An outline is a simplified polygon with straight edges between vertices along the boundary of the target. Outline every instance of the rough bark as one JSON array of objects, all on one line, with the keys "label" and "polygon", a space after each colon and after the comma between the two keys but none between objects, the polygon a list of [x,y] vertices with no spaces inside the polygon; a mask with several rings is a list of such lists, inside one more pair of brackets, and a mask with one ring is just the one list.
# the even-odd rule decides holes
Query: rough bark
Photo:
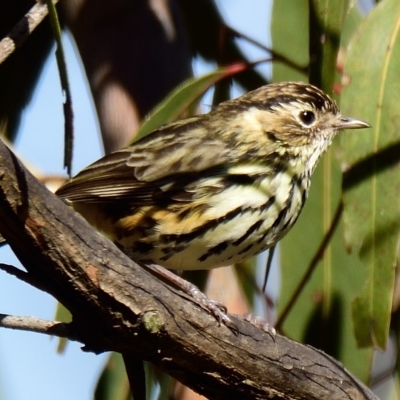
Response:
[{"label": "rough bark", "polygon": [[224,326],[220,326],[212,316],[177,290],[154,277],[120,252],[112,243],[95,231],[80,217],[30,175],[11,152],[0,142],[0,230],[26,269],[31,282],[38,288],[51,294],[71,311],[74,319],[70,326],[71,337],[83,343],[85,350],[94,352],[115,351],[133,358],[141,358],[152,362],[177,379],[210,399],[265,399],[269,398],[290,399],[370,399],[377,398],[362,384],[333,359],[314,348],[297,343],[279,335],[275,337],[238,318],[232,317],[239,328],[236,334]]}]

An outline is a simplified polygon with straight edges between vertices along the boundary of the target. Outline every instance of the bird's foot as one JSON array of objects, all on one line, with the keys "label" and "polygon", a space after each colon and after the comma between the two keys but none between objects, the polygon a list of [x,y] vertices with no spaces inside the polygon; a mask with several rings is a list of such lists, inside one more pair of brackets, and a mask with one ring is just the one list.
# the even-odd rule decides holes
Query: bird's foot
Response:
[{"label": "bird's foot", "polygon": [[195,285],[189,282],[172,272],[159,265],[151,263],[139,263],[144,266],[144,267],[178,288],[188,295],[197,304],[208,311],[213,315],[220,325],[223,324],[233,331],[239,331],[236,325],[227,314],[227,308],[222,303],[210,299]]},{"label": "bird's foot", "polygon": [[261,317],[248,313],[246,313],[242,315],[243,319],[258,328],[261,329],[270,335],[274,341],[276,335],[276,329]]}]

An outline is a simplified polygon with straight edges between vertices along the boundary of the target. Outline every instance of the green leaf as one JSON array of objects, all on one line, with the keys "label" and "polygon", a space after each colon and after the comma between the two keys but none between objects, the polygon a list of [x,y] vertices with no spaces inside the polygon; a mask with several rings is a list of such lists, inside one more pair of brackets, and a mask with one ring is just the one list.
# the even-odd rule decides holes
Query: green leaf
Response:
[{"label": "green leaf", "polygon": [[95,390],[94,399],[97,400],[127,400],[131,398],[130,393],[130,388],[123,360],[122,355],[118,353],[111,353],[106,365],[101,375]]},{"label": "green leaf", "polygon": [[[56,311],[55,320],[68,323],[72,321],[72,316],[68,309],[60,303],[58,301]],[[59,353],[63,353],[64,352],[68,342],[68,339],[60,337],[58,340],[57,352]]]},{"label": "green leaf", "polygon": [[[356,0],[351,0],[350,4],[349,4],[345,19],[343,22],[343,25],[340,39],[341,43],[341,46],[347,48],[349,42],[355,33],[361,22],[362,22],[363,18],[359,10],[358,5]],[[338,65],[339,70],[343,69],[342,61],[343,63],[343,55],[339,56]],[[342,52],[345,53],[344,48]]]},{"label": "green leaf", "polygon": [[348,0],[337,1],[335,0],[313,0],[309,2],[310,14],[310,57],[311,61],[310,66],[310,83],[314,84],[331,94],[333,87],[337,58],[340,42],[340,37],[343,23],[349,4]]},{"label": "green leaf", "polygon": [[135,138],[135,141],[145,136],[162,125],[175,120],[195,102],[214,84],[220,80],[243,71],[250,67],[248,63],[237,63],[227,67],[219,69],[210,73],[197,78],[193,78],[189,79],[175,89],[158,105],[155,108],[143,122]]},{"label": "green leaf", "polygon": [[342,167],[345,171],[344,180],[344,193],[345,211],[344,215],[346,243],[350,251],[358,254],[363,263],[363,271],[366,283],[353,305],[353,313],[358,344],[364,346],[376,345],[382,348],[386,346],[389,328],[394,278],[394,272],[397,262],[400,228],[400,203],[399,199],[400,187],[400,119],[399,115],[400,99],[400,2],[396,0],[384,0],[375,8],[361,25],[356,35],[350,43],[345,66],[346,80],[351,83],[343,90],[341,106],[344,113],[367,120],[372,126],[372,130],[342,136]]},{"label": "green leaf", "polygon": [[256,296],[259,292],[259,286],[256,281],[256,257],[253,257],[243,262],[235,264],[233,267],[236,274],[238,278],[238,282],[245,295],[247,302],[252,305],[254,310],[254,303],[256,299]]},{"label": "green leaf", "polygon": [[[309,62],[308,51],[309,44],[308,35],[308,1],[304,0],[293,0],[291,1],[274,1],[273,6],[271,22],[271,33],[273,45],[273,49],[298,65],[306,66]],[[307,75],[303,74],[287,65],[279,62],[273,64],[273,81],[278,82],[289,80],[296,81],[307,81]]]},{"label": "green leaf", "polygon": [[71,177],[72,165],[73,143],[73,119],[72,98],[68,75],[64,49],[62,41],[62,33],[55,5],[52,0],[46,0],[49,13],[49,18],[57,45],[56,52],[56,58],[61,84],[62,91],[65,97],[65,100],[63,104],[64,117],[65,121],[64,128],[64,166],[67,170],[68,175]]}]

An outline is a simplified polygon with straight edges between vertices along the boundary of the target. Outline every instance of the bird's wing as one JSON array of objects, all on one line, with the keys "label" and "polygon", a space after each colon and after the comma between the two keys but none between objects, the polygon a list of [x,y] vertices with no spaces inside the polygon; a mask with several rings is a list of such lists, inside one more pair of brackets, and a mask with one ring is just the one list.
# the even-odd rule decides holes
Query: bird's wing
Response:
[{"label": "bird's wing", "polygon": [[137,205],[163,201],[173,197],[182,201],[188,200],[192,196],[188,190],[189,185],[202,177],[221,174],[226,168],[226,164],[230,158],[228,146],[216,136],[204,135],[205,124],[201,120],[199,116],[184,121],[166,125],[129,147],[106,156],[86,168],[57,191],[57,195],[73,202],[114,202],[120,200],[128,201],[132,204]]}]

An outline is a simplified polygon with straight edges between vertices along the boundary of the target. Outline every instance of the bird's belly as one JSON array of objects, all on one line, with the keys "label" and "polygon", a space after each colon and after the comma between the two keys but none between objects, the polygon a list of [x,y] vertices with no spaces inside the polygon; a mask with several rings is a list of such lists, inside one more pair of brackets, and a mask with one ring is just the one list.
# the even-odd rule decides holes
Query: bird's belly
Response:
[{"label": "bird's belly", "polygon": [[257,254],[272,246],[285,235],[297,219],[305,199],[304,193],[305,189],[296,183],[279,188],[279,192],[270,190],[273,186],[270,181],[267,186],[245,188],[239,187],[230,189],[212,199],[208,199],[208,207],[201,211],[189,214],[182,220],[170,210],[154,209],[148,214],[158,223],[142,237],[132,229],[133,234],[113,238],[116,243],[133,259],[149,260],[170,269],[192,270],[205,269],[210,269],[237,263]]}]

